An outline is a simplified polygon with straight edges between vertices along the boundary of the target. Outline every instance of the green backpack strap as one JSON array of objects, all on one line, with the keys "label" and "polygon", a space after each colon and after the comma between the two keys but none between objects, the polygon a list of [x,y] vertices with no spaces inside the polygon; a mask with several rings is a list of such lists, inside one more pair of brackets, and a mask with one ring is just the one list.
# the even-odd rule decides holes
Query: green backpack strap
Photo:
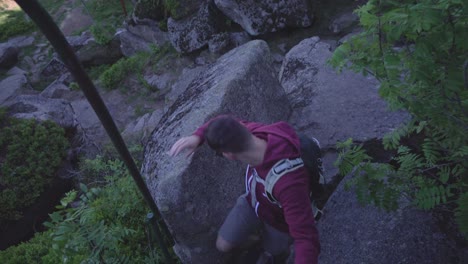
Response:
[{"label": "green backpack strap", "polygon": [[300,157],[295,159],[283,159],[277,162],[270,170],[265,179],[264,186],[266,195],[269,201],[281,207],[279,203],[273,195],[273,189],[277,181],[284,175],[288,173],[304,166],[303,160]]}]

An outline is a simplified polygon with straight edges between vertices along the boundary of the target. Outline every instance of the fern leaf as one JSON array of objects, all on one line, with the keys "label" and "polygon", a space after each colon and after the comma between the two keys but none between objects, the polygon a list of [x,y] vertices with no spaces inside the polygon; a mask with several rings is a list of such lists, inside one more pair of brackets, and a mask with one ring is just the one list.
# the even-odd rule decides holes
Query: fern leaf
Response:
[{"label": "fern leaf", "polygon": [[438,148],[437,143],[432,140],[428,138],[427,137],[424,141],[424,143],[422,145],[422,149],[426,160],[430,166],[434,165],[439,161],[441,156],[438,150]]}]

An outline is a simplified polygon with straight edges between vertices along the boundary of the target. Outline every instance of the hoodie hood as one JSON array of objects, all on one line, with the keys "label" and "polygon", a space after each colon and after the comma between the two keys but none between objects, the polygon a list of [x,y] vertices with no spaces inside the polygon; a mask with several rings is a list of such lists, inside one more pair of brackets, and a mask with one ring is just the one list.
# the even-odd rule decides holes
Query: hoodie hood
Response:
[{"label": "hoodie hood", "polygon": [[270,154],[263,160],[263,164],[268,166],[269,164],[274,163],[281,159],[298,157],[300,156],[300,143],[299,138],[294,129],[290,125],[285,122],[279,122],[270,125],[266,125],[255,128],[251,130],[254,135],[259,137],[267,141],[267,148],[266,152]]}]

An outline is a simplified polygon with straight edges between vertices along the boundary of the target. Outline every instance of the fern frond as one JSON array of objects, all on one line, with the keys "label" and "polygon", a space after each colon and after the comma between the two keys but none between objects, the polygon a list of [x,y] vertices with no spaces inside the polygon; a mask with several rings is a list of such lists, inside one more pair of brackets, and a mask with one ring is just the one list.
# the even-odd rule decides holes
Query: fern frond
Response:
[{"label": "fern frond", "polygon": [[400,146],[400,142],[401,138],[402,138],[409,135],[414,129],[414,122],[412,121],[396,129],[391,132],[386,134],[383,138],[383,144],[385,149],[396,149]]},{"label": "fern frond", "polygon": [[435,165],[439,161],[441,157],[441,152],[440,154],[438,144],[429,138],[426,138],[423,143],[422,146],[423,153],[425,158],[428,163],[429,167]]},{"label": "fern frond", "polygon": [[450,193],[450,187],[445,187],[442,185],[430,186],[421,189],[416,192],[415,202],[417,206],[425,210],[429,210],[442,203],[446,203]]}]

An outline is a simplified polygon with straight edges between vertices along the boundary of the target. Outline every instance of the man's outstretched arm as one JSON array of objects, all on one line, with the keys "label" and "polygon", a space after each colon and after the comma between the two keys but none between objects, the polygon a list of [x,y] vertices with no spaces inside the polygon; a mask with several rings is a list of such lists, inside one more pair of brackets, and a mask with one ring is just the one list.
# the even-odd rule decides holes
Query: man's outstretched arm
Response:
[{"label": "man's outstretched arm", "polygon": [[187,157],[191,155],[200,144],[202,140],[199,136],[195,135],[190,135],[192,136],[183,137],[176,141],[168,152],[169,156],[174,156],[178,155],[181,151],[187,150]]}]

